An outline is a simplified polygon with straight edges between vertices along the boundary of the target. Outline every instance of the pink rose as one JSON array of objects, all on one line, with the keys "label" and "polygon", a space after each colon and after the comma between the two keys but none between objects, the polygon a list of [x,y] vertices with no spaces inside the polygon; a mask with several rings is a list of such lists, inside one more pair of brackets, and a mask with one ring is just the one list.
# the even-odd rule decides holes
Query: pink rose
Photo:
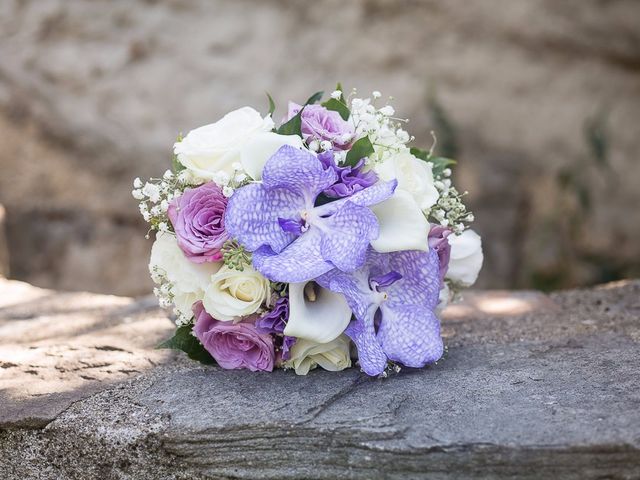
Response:
[{"label": "pink rose", "polygon": [[272,371],[275,363],[275,351],[272,337],[268,334],[260,334],[253,323],[246,321],[238,323],[217,320],[210,316],[204,309],[202,302],[197,302],[193,308],[196,320],[193,330],[204,347],[223,369],[248,369],[252,371]]}]

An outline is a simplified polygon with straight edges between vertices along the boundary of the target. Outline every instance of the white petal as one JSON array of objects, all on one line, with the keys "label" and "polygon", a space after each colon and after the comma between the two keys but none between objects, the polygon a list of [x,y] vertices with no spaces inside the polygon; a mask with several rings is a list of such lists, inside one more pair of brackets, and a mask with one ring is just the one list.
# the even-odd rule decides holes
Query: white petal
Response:
[{"label": "white petal", "polygon": [[263,167],[269,158],[281,147],[285,145],[289,145],[300,148],[303,146],[302,139],[296,135],[282,135],[271,132],[264,132],[256,135],[252,138],[241,148],[240,155],[241,162],[244,169],[254,180],[261,180]]},{"label": "white petal", "polygon": [[338,337],[346,328],[351,318],[352,313],[343,295],[328,290],[315,285],[316,301],[310,301],[305,298],[304,287],[308,282],[294,283],[289,285],[289,319],[284,331],[285,335],[306,339],[318,343],[327,343]]},{"label": "white petal", "polygon": [[447,272],[446,277],[465,286],[470,286],[476,281],[483,262],[483,254],[481,242],[481,238],[474,230],[465,230],[461,235],[452,235],[447,238],[451,246],[450,259]]},{"label": "white petal", "polygon": [[371,208],[378,218],[380,233],[377,239],[373,240],[371,244],[375,250],[382,253],[405,250],[428,250],[428,235],[430,227],[427,220],[411,194],[403,190],[396,190],[393,196],[387,200]]}]

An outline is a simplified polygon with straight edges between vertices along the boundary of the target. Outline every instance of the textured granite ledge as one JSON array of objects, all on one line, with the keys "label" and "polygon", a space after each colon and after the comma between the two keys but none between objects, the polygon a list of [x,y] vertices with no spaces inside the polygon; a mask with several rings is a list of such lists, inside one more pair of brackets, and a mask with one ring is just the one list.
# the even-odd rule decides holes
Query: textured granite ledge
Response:
[{"label": "textured granite ledge", "polygon": [[391,479],[508,478],[640,479],[640,281],[630,281],[548,295],[535,292],[472,292],[446,311],[442,326],[448,351],[438,364],[420,371],[407,369],[387,379],[370,379],[355,369],[336,374],[316,370],[305,378],[281,371],[271,374],[225,371],[190,363],[177,354],[152,349],[172,328],[150,299],[137,300],[81,293],[59,293],[38,289],[22,283],[0,280],[0,471],[3,479],[46,478],[56,479],[319,478]]}]

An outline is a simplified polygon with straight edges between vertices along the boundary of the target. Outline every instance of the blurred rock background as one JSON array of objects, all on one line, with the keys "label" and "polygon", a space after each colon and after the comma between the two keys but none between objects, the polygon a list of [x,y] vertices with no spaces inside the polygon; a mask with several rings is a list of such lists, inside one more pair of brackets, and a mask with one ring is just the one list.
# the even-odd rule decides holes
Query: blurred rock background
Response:
[{"label": "blurred rock background", "polygon": [[160,175],[168,165],[176,134],[215,120],[227,111],[248,104],[266,109],[265,91],[273,93],[282,115],[287,99],[302,100],[319,88],[331,91],[338,80],[364,94],[376,89],[393,96],[397,114],[412,119],[408,128],[422,146],[430,146],[430,129],[438,133],[440,153],[459,159],[455,176],[477,218],[476,229],[483,235],[486,260],[478,286],[555,288],[590,284],[640,274],[640,3],[635,0],[486,0],[482,2],[409,0],[258,0],[147,1],[3,0],[0,4],[0,202],[6,210],[3,241],[0,218],[0,273],[7,270],[4,241],[8,248],[10,276],[45,287],[136,295],[150,291],[146,266],[150,244],[130,193],[133,177]]}]

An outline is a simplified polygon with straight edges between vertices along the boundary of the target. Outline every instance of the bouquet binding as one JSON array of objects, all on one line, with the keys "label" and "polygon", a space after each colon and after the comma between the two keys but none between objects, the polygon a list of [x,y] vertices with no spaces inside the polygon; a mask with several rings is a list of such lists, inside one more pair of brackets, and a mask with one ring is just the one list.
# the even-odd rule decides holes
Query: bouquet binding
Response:
[{"label": "bouquet binding", "polygon": [[407,120],[396,118],[394,110],[376,91],[368,98],[359,98],[355,89],[346,97],[339,85],[324,102],[320,91],[301,104],[289,102],[287,114],[278,127],[273,120],[275,104],[269,95],[269,114],[263,115],[248,106],[231,112],[215,123],[197,128],[175,143],[172,167],[160,178],[134,182],[133,196],[140,202],[140,212],[156,233],[149,268],[161,306],[173,310],[177,326],[175,335],[160,346],[186,351],[190,358],[224,368],[269,371],[282,367],[304,375],[317,366],[336,372],[357,363],[367,375],[382,376],[403,366],[418,368],[437,361],[443,353],[438,314],[457,291],[474,283],[483,261],[480,237],[467,225],[474,220],[451,181],[453,160],[434,155],[435,142],[429,151],[407,146],[413,140],[404,128]]}]

